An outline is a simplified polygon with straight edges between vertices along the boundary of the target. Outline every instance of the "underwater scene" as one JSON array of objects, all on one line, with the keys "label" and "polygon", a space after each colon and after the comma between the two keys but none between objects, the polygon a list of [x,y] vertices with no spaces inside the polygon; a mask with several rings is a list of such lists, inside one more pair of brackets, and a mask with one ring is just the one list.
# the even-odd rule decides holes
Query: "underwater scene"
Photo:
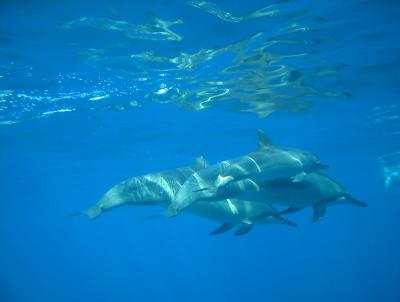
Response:
[{"label": "underwater scene", "polygon": [[127,301],[268,301],[272,302],[313,301],[373,301],[400,302],[400,2],[395,0],[353,0],[321,1],[299,0],[210,1],[186,0],[102,0],[96,1],[2,0],[0,8],[0,302]]}]

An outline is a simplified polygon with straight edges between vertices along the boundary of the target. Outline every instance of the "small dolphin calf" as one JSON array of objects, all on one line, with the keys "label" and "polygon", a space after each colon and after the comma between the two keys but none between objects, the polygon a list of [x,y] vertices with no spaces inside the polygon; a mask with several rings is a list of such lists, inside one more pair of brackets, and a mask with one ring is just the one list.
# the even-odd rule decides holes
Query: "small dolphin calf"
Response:
[{"label": "small dolphin calf", "polygon": [[348,204],[366,208],[366,203],[355,199],[347,192],[343,186],[325,174],[314,172],[308,174],[299,182],[294,182],[289,179],[281,179],[275,180],[266,184],[259,184],[260,191],[250,191],[243,194],[239,197],[247,200],[258,201],[263,200],[268,203],[288,206],[290,207],[279,214],[287,214],[296,212],[306,207],[312,206],[314,210],[312,221],[317,221],[325,216],[327,206],[338,204]]},{"label": "small dolphin calf", "polygon": [[[273,145],[263,131],[259,130],[258,133],[259,138],[258,149],[244,156],[211,165],[192,174],[185,182],[178,192],[167,211],[167,216],[176,216],[180,211],[196,201],[213,199],[220,200],[221,198],[220,191],[231,182],[235,182],[244,179],[261,180],[267,182],[282,178],[291,178],[293,182],[301,181],[306,173],[326,167],[315,155],[305,151],[294,149],[281,148]],[[232,194],[231,197],[236,197]]]},{"label": "small dolphin calf", "polygon": [[202,201],[194,203],[187,207],[184,211],[206,218],[217,221],[223,222],[223,224],[217,229],[210,233],[210,235],[215,235],[223,233],[239,225],[239,227],[235,233],[235,235],[243,235],[248,233],[252,229],[253,225],[266,224],[282,224],[294,227],[297,226],[292,222],[281,217],[276,209],[271,205],[266,203],[249,201],[237,199],[226,199],[215,202],[210,202]]}]

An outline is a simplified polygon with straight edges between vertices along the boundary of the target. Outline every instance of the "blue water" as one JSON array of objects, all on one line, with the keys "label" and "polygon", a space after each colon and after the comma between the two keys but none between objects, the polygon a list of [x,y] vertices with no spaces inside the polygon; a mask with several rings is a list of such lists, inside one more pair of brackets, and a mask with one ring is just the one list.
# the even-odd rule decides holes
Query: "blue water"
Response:
[{"label": "blue water", "polygon": [[[400,301],[400,226],[400,102],[400,5],[398,1],[355,0],[337,1],[162,1],[15,1],[0,2],[0,301],[335,301]],[[142,219],[163,211],[156,207],[120,207],[94,220],[68,215],[90,207],[114,184],[129,177],[188,165],[201,154],[211,163],[245,154],[256,148],[258,128],[264,129],[276,145],[304,149],[319,155],[330,167],[327,173],[342,183],[354,197],[368,203],[368,208],[346,206],[330,207],[323,221],[311,223],[311,208],[289,216],[299,225],[295,229],[281,225],[257,226],[246,236],[233,236],[232,232],[212,237],[207,235],[221,223],[186,214],[173,218]]]}]

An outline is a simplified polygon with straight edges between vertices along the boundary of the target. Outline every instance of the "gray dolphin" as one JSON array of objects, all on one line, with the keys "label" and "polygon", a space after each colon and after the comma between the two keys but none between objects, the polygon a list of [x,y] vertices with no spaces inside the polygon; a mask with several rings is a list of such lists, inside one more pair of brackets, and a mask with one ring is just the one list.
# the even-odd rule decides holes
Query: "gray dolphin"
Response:
[{"label": "gray dolphin", "polygon": [[90,218],[94,218],[102,213],[124,205],[133,204],[138,205],[142,203],[145,205],[169,203],[175,198],[175,195],[187,178],[195,172],[206,167],[208,164],[203,157],[199,157],[194,160],[191,166],[182,167],[175,169],[159,172],[146,174],[141,176],[133,177],[122,181],[114,186],[106,192],[103,196],[94,206],[83,212],[86,215]]},{"label": "gray dolphin", "polygon": [[[117,184],[107,191],[95,205],[81,213],[93,219],[102,213],[126,205],[157,205],[163,207],[168,207],[184,182],[193,173],[207,166],[207,164],[203,157],[198,157],[191,166],[130,178]],[[210,203],[206,201],[193,204],[185,209],[186,212],[224,223],[216,230],[209,235],[216,235],[227,231],[238,225],[240,226],[234,235],[243,235],[249,232],[254,224],[283,224],[291,226],[295,226],[295,224],[281,217],[273,206],[263,202],[253,202],[235,199],[224,199]]]},{"label": "gray dolphin", "polygon": [[223,233],[239,225],[235,235],[243,235],[248,233],[252,229],[253,225],[268,224],[284,224],[290,226],[297,226],[292,222],[281,217],[277,209],[265,202],[256,202],[237,199],[225,199],[220,201],[212,202],[202,201],[194,203],[184,209],[184,211],[199,216],[224,223],[218,228],[209,234],[211,235],[215,235]]},{"label": "gray dolphin", "polygon": [[[318,169],[325,168],[318,157],[308,152],[296,149],[281,148],[273,145],[262,130],[258,130],[259,141],[257,150],[246,155],[209,166],[194,173],[188,178],[178,192],[175,199],[172,202],[166,213],[167,216],[175,216],[183,209],[193,203],[200,200],[221,199],[221,190],[230,183],[244,179],[261,180],[266,182],[282,178],[291,178],[293,182],[301,181],[307,172],[313,171]],[[236,197],[233,194],[229,197]]]},{"label": "gray dolphin", "polygon": [[278,179],[268,183],[258,183],[259,190],[248,191],[240,195],[238,198],[255,201],[264,201],[272,204],[289,206],[290,207],[279,214],[287,214],[296,212],[306,207],[313,207],[314,211],[312,221],[317,221],[325,216],[327,206],[339,204],[348,204],[363,207],[368,206],[364,202],[354,199],[348,191],[340,184],[327,175],[321,173],[314,172],[306,174],[301,182],[294,182],[290,179]]}]

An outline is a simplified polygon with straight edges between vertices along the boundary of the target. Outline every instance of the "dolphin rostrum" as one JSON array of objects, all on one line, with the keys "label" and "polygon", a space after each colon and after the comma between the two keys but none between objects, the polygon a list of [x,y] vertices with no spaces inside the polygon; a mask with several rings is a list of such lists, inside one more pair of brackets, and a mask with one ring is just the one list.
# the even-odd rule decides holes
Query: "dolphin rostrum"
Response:
[{"label": "dolphin rostrum", "polygon": [[197,201],[214,199],[221,200],[220,190],[231,183],[243,179],[261,180],[267,182],[282,178],[290,178],[294,182],[301,181],[304,176],[309,172],[320,169],[326,168],[316,156],[306,151],[278,147],[272,144],[263,131],[259,130],[258,133],[259,140],[257,150],[244,156],[220,162],[197,171],[188,178],[178,192],[175,199],[172,202],[166,213],[167,216],[175,216],[184,208]]}]

